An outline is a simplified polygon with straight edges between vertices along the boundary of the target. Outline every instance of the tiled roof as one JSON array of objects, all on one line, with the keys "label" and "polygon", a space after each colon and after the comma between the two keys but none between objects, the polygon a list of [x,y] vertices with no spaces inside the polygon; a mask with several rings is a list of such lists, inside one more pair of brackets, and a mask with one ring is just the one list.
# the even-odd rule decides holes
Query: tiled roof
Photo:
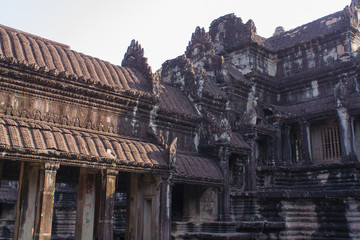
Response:
[{"label": "tiled roof", "polygon": [[178,89],[169,85],[160,84],[160,107],[165,109],[179,113],[185,114],[193,116],[199,116],[199,114],[191,103],[190,101],[185,94]]},{"label": "tiled roof", "polygon": [[167,163],[166,156],[161,148],[151,143],[122,138],[118,136],[114,136],[98,133],[94,133],[52,126],[43,123],[27,122],[0,117],[0,149],[23,153],[46,155],[53,157],[72,159],[72,158],[90,161],[95,161],[116,162],[120,165],[137,166],[147,168],[167,168]]},{"label": "tiled roof", "polygon": [[95,83],[100,82],[103,84],[118,87],[122,90],[128,90],[133,89],[145,92],[151,92],[151,85],[140,73],[133,69],[117,66],[90,56],[71,50],[68,46],[48,40],[26,33],[0,25],[0,54],[8,58],[12,57],[20,61],[27,61],[28,64],[36,64],[42,67],[46,67],[51,70],[54,69],[58,70],[59,72],[66,71],[70,74],[75,74],[79,77],[92,78]]},{"label": "tiled roof", "polygon": [[224,180],[221,172],[219,168],[213,160],[208,158],[201,157],[183,154],[178,153],[176,159],[176,177],[182,179],[182,180],[195,181],[215,182],[220,183]]},{"label": "tiled roof", "polygon": [[232,77],[234,79],[234,83],[244,84],[245,83],[247,85],[251,85],[251,81],[250,81],[244,77],[244,76],[240,71],[239,69],[238,69],[232,64],[226,61],[225,62],[223,65],[224,67]]},{"label": "tiled roof", "polygon": [[307,115],[314,115],[318,114],[322,115],[324,112],[331,111],[335,111],[336,104],[336,100],[334,96],[332,95],[333,96],[329,96],[319,99],[312,99],[305,102],[297,103],[292,105],[282,106],[272,106],[275,110],[288,117],[295,117]]},{"label": "tiled roof", "polygon": [[328,34],[342,29],[346,29],[347,26],[349,26],[349,20],[345,13],[346,9],[344,11],[340,11],[324,17],[307,24],[285,32],[276,36],[270,37],[265,42],[261,43],[266,47],[274,51],[289,48],[299,43],[309,41],[317,37],[323,36]]},{"label": "tiled roof", "polygon": [[235,148],[244,149],[250,150],[250,146],[243,140],[243,138],[240,133],[234,132],[232,132],[230,140],[230,145]]},{"label": "tiled roof", "polygon": [[212,95],[217,97],[221,97],[226,99],[227,97],[225,93],[217,86],[215,82],[209,79],[210,80],[205,81],[204,86],[204,90]]}]

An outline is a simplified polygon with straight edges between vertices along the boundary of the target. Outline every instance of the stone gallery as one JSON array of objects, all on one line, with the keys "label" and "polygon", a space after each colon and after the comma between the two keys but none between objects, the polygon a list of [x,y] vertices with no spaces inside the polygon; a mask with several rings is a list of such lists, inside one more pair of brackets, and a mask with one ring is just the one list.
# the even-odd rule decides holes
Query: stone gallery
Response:
[{"label": "stone gallery", "polygon": [[244,22],[232,13],[212,21],[208,32],[201,28],[196,29],[184,54],[163,64],[161,69],[154,74],[148,64],[141,46],[138,42],[132,41],[120,66],[71,50],[69,46],[0,25],[0,239],[132,239],[154,240],[227,239],[360,239],[360,31],[360,0],[353,0],[350,5],[335,13],[288,31],[279,26],[272,37],[264,38],[258,35],[253,21]]}]

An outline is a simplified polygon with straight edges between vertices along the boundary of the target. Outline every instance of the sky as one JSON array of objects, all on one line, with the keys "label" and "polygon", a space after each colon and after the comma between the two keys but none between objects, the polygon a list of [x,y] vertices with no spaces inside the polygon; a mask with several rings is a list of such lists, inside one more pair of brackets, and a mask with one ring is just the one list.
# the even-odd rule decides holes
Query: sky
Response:
[{"label": "sky", "polygon": [[145,55],[153,71],[159,69],[162,63],[183,54],[194,30],[197,26],[204,27],[207,31],[212,21],[223,15],[234,13],[246,23],[251,18],[255,23],[258,35],[265,37],[271,37],[277,26],[283,26],[286,31],[343,9],[350,4],[351,0],[303,0],[299,1],[291,0],[0,0],[0,24],[20,30],[68,45],[73,50],[120,65],[124,55],[132,39],[139,41],[145,51]]}]

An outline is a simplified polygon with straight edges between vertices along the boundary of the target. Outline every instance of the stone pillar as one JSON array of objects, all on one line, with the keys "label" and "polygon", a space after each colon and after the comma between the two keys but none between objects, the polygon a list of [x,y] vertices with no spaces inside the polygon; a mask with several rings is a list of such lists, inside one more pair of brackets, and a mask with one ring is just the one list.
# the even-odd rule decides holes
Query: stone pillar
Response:
[{"label": "stone pillar", "polygon": [[307,121],[303,121],[298,124],[300,124],[301,144],[302,148],[301,149],[302,153],[303,161],[305,164],[309,164],[312,162],[311,159],[311,152],[310,133],[310,127],[308,122]]},{"label": "stone pillar", "polygon": [[102,170],[101,177],[100,202],[99,208],[98,231],[98,239],[105,239],[109,240],[113,239],[114,221],[113,223],[114,207],[114,203],[116,184],[116,176],[119,172],[114,170],[108,169],[104,169],[106,170]]},{"label": "stone pillar", "polygon": [[93,239],[94,229],[95,204],[96,197],[95,184],[96,175],[96,171],[92,169],[81,168],[80,171],[78,190],[77,204],[76,215],[76,221],[75,238],[76,240],[87,239]]},{"label": "stone pillar", "polygon": [[1,187],[1,182],[3,173],[3,169],[4,163],[5,160],[0,160],[0,189]]},{"label": "stone pillar", "polygon": [[16,212],[14,228],[14,240],[23,239],[33,239],[34,227],[35,221],[36,205],[36,201],[38,189],[39,177],[40,165],[38,164],[22,162],[20,171],[19,186],[17,202],[16,207]]},{"label": "stone pillar", "polygon": [[171,190],[172,188],[169,180],[164,178],[162,184],[161,182],[160,191],[160,239],[162,240],[166,240],[171,239],[171,195],[172,197]]},{"label": "stone pillar", "polygon": [[222,146],[219,151],[220,163],[220,167],[223,173],[224,179],[224,184],[222,188],[221,196],[220,201],[220,206],[222,206],[222,209],[220,209],[220,217],[221,217],[223,221],[231,221],[230,210],[230,183],[229,185],[230,179],[229,156],[229,153],[227,147]]},{"label": "stone pillar", "polygon": [[276,134],[274,137],[274,147],[273,147],[275,152],[274,153],[274,162],[276,166],[278,166],[283,164],[283,147],[282,130],[282,126],[281,124],[277,124],[276,127]]},{"label": "stone pillar", "polygon": [[352,118],[351,121],[352,136],[352,140],[353,148],[355,156],[355,159],[357,159],[357,161],[360,161],[360,125],[360,121],[354,118]]},{"label": "stone pillar", "polygon": [[350,117],[348,113],[347,108],[343,107],[337,109],[339,120],[340,125],[339,128],[341,139],[342,154],[342,158],[347,159],[355,158],[355,156],[353,146],[352,128],[351,125]]},{"label": "stone pillar", "polygon": [[126,239],[133,240],[137,240],[138,225],[139,211],[138,213],[139,203],[139,180],[137,175],[132,173],[129,177],[128,184],[129,194],[127,200],[127,214]]},{"label": "stone pillar", "polygon": [[284,125],[282,132],[282,136],[284,140],[283,143],[283,163],[290,166],[292,158],[291,147],[291,138],[290,134],[291,130],[290,126],[286,125]]},{"label": "stone pillar", "polygon": [[251,153],[249,157],[248,165],[246,171],[248,172],[247,175],[248,177],[246,185],[246,190],[256,190],[256,147],[255,139],[253,138],[256,136],[251,136],[248,140],[247,138],[247,143],[249,144],[251,151]]},{"label": "stone pillar", "polygon": [[39,184],[37,198],[37,203],[36,216],[34,236],[34,240],[50,240],[51,238],[52,221],[53,215],[53,210],[54,198],[56,175],[57,170],[59,167],[59,163],[44,163],[41,167],[39,177]]},{"label": "stone pillar", "polygon": [[276,141],[275,136],[271,136],[266,139],[266,145],[268,150],[268,156],[267,165],[275,166],[275,159],[278,154],[277,154],[275,149],[276,145],[275,146]]}]

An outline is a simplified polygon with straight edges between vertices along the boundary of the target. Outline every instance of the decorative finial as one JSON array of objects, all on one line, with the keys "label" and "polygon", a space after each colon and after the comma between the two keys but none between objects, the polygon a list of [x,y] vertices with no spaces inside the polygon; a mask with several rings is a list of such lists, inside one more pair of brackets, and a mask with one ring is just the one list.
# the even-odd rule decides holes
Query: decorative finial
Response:
[{"label": "decorative finial", "polygon": [[211,38],[211,36],[206,32],[204,28],[196,27],[195,31],[192,35],[191,39],[185,53],[188,58],[194,57],[196,55],[200,52],[214,52],[215,55],[215,53]]},{"label": "decorative finial", "polygon": [[149,66],[147,58],[144,57],[144,50],[138,42],[139,41],[132,40],[130,45],[128,48],[121,65],[124,67],[134,68],[135,69],[142,73],[144,77],[148,80],[149,80],[152,85],[153,91],[155,94],[157,91],[156,86],[157,86],[154,75],[150,66]]}]

